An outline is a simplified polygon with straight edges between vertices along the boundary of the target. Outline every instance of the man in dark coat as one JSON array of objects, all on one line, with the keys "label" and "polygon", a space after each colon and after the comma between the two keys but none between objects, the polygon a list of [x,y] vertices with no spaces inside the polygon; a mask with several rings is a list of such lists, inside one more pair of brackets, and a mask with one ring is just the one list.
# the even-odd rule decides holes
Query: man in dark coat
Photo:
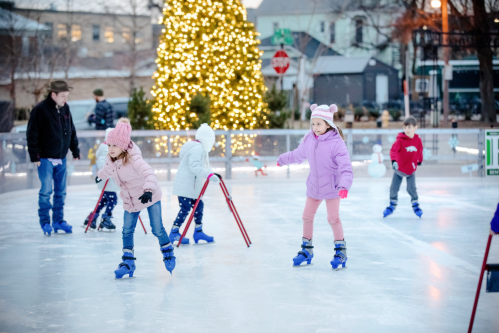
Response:
[{"label": "man in dark coat", "polygon": [[93,92],[95,100],[96,100],[97,104],[95,108],[95,121],[97,130],[105,130],[108,128],[113,127],[114,110],[111,104],[107,102],[104,96],[104,93],[102,89],[95,89]]},{"label": "man in dark coat", "polygon": [[[39,212],[40,224],[45,234],[50,235],[53,227],[56,234],[60,229],[67,233],[72,233],[72,227],[63,220],[63,210],[66,193],[66,155],[70,149],[75,160],[79,160],[80,154],[76,132],[69,107],[66,103],[71,89],[65,81],[52,81],[48,90],[48,95],[46,99],[35,106],[31,112],[27,130],[27,143],[31,162],[36,164],[41,185],[41,189],[39,193]],[[53,191],[54,193],[53,205],[49,202]],[[50,224],[50,212],[52,208],[52,228]]]}]

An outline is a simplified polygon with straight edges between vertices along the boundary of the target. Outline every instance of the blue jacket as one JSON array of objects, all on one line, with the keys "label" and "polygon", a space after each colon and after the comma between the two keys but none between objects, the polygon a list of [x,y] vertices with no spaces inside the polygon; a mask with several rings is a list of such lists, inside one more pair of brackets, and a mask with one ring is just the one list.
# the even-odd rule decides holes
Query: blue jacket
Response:
[{"label": "blue jacket", "polygon": [[105,100],[98,102],[95,108],[95,121],[97,130],[104,130],[110,127],[113,127],[114,111],[112,105]]},{"label": "blue jacket", "polygon": [[495,232],[495,233],[499,233],[499,203],[496,210],[496,211],[493,218],[491,222],[491,230]]}]

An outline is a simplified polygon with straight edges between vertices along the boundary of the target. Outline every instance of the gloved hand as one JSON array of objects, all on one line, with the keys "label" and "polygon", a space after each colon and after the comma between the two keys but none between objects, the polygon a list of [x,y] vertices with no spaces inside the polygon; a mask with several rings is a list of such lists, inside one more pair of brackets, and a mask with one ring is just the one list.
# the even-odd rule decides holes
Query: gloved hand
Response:
[{"label": "gloved hand", "polygon": [[278,167],[280,167],[282,166],[277,162],[276,163]]},{"label": "gloved hand", "polygon": [[146,204],[148,202],[152,202],[152,192],[144,192],[143,195],[138,198],[141,202],[142,204]]},{"label": "gloved hand", "polygon": [[218,176],[214,174],[210,174],[208,177],[208,180],[213,182],[215,183],[219,183],[220,181],[219,177]]},{"label": "gloved hand", "polygon": [[348,191],[344,189],[342,190],[340,190],[339,193],[340,198],[343,199],[347,198],[348,194]]},{"label": "gloved hand", "polygon": [[417,164],[419,167],[422,163],[423,162],[418,162]]},{"label": "gloved hand", "polygon": [[398,170],[399,166],[397,162],[396,161],[392,161],[392,167],[394,170]]},{"label": "gloved hand", "polygon": [[103,180],[101,179],[99,179],[96,175],[95,180],[96,181],[94,182],[99,183]]}]

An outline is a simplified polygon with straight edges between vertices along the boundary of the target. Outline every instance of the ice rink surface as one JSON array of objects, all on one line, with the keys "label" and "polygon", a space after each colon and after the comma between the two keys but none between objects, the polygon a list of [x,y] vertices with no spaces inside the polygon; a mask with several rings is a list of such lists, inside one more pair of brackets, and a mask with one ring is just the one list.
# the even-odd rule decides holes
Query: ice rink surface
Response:
[{"label": "ice rink surface", "polygon": [[[382,213],[388,202],[389,179],[356,178],[348,198],[342,201],[340,212],[344,227],[349,259],[346,270],[333,272],[329,263],[333,256],[333,234],[327,222],[324,203],[320,208],[315,220],[313,265],[305,268],[292,268],[292,259],[300,249],[302,226],[301,216],[305,200],[305,180],[301,179],[249,178],[227,182],[253,245],[247,248],[219,188],[211,185],[205,197],[204,231],[215,238],[216,244],[182,246],[175,250],[177,266],[171,277],[164,267],[157,239],[151,234],[146,211],[141,214],[148,231],[146,236],[138,225],[135,235],[136,279],[115,281],[113,271],[121,261],[121,231],[123,210],[120,202],[115,211],[118,233],[90,232],[86,235],[80,226],[94,206],[99,194],[95,185],[69,187],[65,208],[66,219],[73,227],[73,234],[44,236],[38,222],[36,189],[0,194],[0,332],[343,332],[465,332],[468,326],[491,219],[499,198],[499,183],[488,179],[419,178],[417,184],[424,216],[420,221],[412,211],[404,180],[395,214],[383,220]],[[486,294],[483,288],[479,303],[474,332],[499,332],[499,294]],[[172,183],[161,183],[163,190],[163,222],[168,233],[178,210],[177,198],[171,195]],[[499,237],[494,237],[488,262],[499,263]]]}]

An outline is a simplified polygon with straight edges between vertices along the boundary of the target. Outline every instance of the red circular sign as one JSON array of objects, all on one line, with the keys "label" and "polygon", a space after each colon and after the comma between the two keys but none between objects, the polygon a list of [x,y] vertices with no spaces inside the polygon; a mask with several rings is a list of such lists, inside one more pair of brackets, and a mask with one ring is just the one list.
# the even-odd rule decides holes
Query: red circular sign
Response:
[{"label": "red circular sign", "polygon": [[286,52],[283,50],[278,50],[275,54],[271,60],[271,64],[272,66],[278,74],[284,74],[288,69],[290,65],[290,59]]}]

